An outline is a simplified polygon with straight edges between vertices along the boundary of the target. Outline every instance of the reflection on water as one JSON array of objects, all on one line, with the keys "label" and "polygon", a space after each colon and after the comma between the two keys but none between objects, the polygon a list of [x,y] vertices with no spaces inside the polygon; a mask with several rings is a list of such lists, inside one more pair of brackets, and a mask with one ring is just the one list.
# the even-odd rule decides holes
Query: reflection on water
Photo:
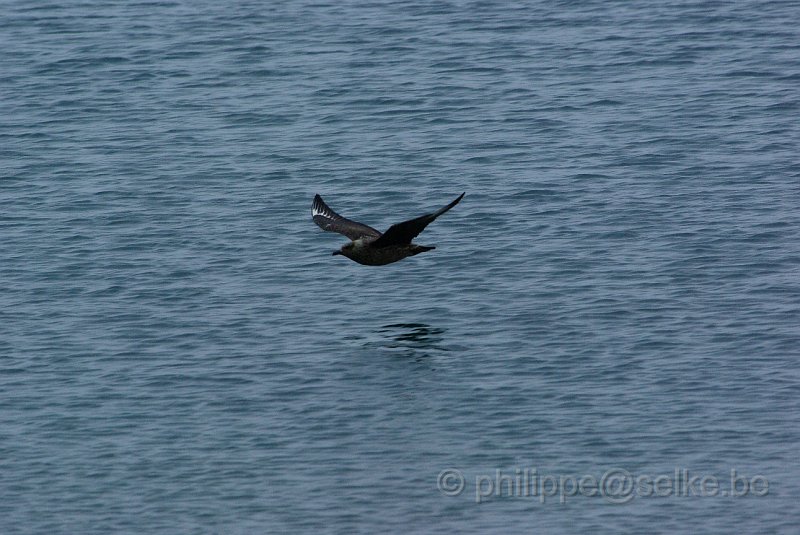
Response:
[{"label": "reflection on water", "polygon": [[369,340],[365,342],[364,347],[391,351],[419,360],[430,357],[438,352],[451,350],[444,343],[445,329],[435,327],[421,323],[402,323],[383,326],[376,330]]},{"label": "reflection on water", "polygon": [[[406,324],[394,324],[384,326],[377,331],[389,337],[395,341],[404,343],[408,342],[421,347],[433,347],[439,342],[443,340],[442,335],[445,331],[444,329],[432,327],[426,324],[418,323],[410,323]],[[446,350],[446,348],[441,349]]]}]

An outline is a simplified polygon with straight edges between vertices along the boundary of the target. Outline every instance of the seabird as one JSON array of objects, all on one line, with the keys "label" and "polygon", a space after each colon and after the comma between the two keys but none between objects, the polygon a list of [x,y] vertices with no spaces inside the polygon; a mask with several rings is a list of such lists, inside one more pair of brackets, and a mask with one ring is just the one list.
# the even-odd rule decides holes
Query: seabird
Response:
[{"label": "seabird", "polygon": [[312,207],[312,219],[322,230],[340,233],[352,240],[332,255],[343,255],[358,263],[365,265],[383,265],[392,263],[407,257],[431,250],[436,247],[418,245],[410,242],[417,236],[433,221],[459,203],[465,193],[462,193],[458,198],[435,212],[393,225],[383,234],[372,227],[342,217],[325,204],[319,194],[315,195]]}]

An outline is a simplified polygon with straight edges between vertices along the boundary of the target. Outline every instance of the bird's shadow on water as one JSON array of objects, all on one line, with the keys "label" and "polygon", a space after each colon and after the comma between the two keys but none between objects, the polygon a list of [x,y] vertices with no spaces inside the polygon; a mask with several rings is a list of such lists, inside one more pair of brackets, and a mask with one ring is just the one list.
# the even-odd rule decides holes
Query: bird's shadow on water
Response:
[{"label": "bird's shadow on water", "polygon": [[447,330],[422,323],[398,323],[383,326],[373,331],[366,339],[362,338],[364,348],[393,354],[419,362],[429,361],[442,352],[447,352],[451,350],[446,346],[444,336]]}]

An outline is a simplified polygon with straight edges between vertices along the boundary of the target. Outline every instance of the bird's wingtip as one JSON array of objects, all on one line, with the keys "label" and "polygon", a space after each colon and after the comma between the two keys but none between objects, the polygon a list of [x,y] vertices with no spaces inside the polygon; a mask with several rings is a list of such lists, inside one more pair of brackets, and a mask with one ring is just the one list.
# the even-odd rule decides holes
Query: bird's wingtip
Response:
[{"label": "bird's wingtip", "polygon": [[316,194],[313,200],[311,208],[312,217],[319,215],[323,213],[322,207],[324,206],[324,202],[321,198],[319,194]]}]

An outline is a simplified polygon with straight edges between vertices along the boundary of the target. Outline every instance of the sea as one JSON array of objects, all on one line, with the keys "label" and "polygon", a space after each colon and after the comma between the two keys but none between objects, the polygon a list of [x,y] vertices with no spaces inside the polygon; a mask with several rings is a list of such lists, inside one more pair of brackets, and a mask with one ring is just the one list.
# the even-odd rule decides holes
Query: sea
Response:
[{"label": "sea", "polygon": [[[248,0],[2,0],[0,12],[0,532],[4,535],[186,534],[797,533],[800,516],[800,7],[798,1]],[[379,229],[432,212],[466,191],[462,201],[414,240],[437,249],[381,268],[360,265],[333,253],[348,239],[319,229],[311,219],[311,200],[319,193],[336,212]]]}]

